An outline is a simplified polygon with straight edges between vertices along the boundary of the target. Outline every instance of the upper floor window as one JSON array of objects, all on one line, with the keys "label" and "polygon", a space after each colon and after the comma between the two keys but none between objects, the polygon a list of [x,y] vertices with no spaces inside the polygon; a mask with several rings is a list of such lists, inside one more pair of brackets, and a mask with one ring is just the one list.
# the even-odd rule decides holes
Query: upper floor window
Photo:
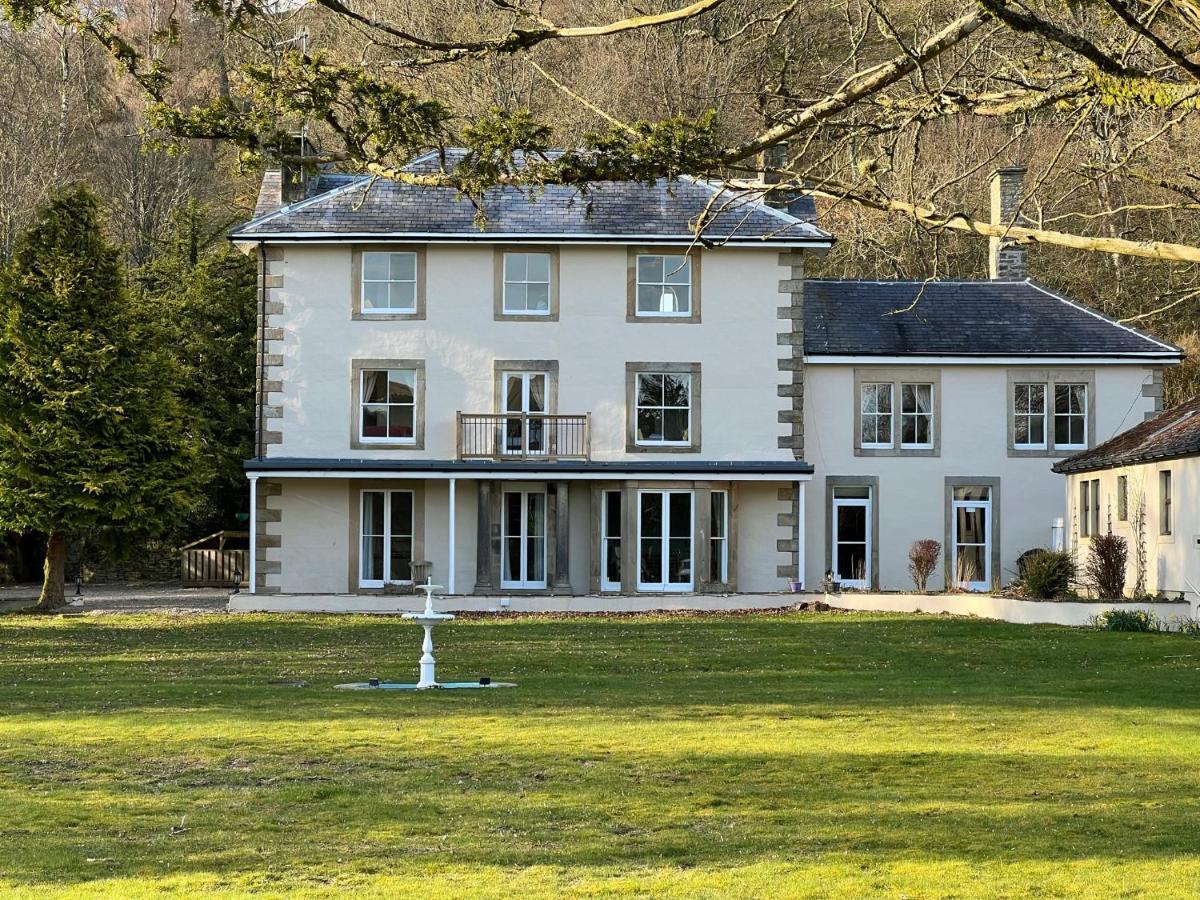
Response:
[{"label": "upper floor window", "polygon": [[1128,477],[1124,475],[1119,475],[1116,482],[1117,488],[1117,520],[1123,522],[1128,521],[1129,517],[1128,504]]},{"label": "upper floor window", "polygon": [[1045,384],[1019,383],[1013,386],[1013,444],[1016,449],[1042,449],[1046,447],[1046,388]]},{"label": "upper floor window", "polygon": [[636,257],[636,317],[666,317],[689,318],[693,316],[692,259],[688,255],[641,254]]},{"label": "upper floor window", "polygon": [[860,400],[860,443],[863,448],[891,448],[893,441],[892,435],[893,413],[893,385],[889,383],[865,383],[861,385]]},{"label": "upper floor window", "polygon": [[692,380],[690,374],[660,373],[638,373],[636,395],[637,399],[636,422],[637,443],[644,445],[690,446]]},{"label": "upper floor window", "polygon": [[1087,447],[1087,384],[1055,383],[1054,388],[1054,444],[1057,449],[1081,449]]},{"label": "upper floor window", "polygon": [[1095,370],[1071,369],[1048,369],[1042,370],[1014,369],[1009,371],[1009,454],[1015,456],[1056,456],[1087,448],[1092,444],[1095,383]]},{"label": "upper floor window", "polygon": [[901,432],[900,439],[902,448],[920,448],[925,449],[933,447],[933,385],[925,383],[903,383],[901,390]]},{"label": "upper floor window", "polygon": [[416,369],[363,369],[360,374],[361,380],[359,437],[365,442],[416,443],[416,395],[417,373]]},{"label": "upper floor window", "polygon": [[551,311],[551,254],[547,252],[505,252],[503,260],[502,310],[504,314],[549,316]]},{"label": "upper floor window", "polygon": [[361,312],[365,315],[375,314],[402,313],[416,314],[418,310],[417,269],[417,253],[410,251],[364,251],[361,256]]}]

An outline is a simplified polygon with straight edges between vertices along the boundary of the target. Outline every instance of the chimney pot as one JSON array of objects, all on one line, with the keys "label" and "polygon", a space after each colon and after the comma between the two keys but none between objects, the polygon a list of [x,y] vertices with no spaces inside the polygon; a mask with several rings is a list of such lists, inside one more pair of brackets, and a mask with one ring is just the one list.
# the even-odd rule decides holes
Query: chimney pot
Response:
[{"label": "chimney pot", "polygon": [[[767,185],[777,184],[781,179],[775,170],[781,169],[788,164],[788,143],[784,141],[766,148],[760,155],[759,170],[759,180]],[[786,210],[793,197],[791,192],[781,191],[773,191],[764,195],[764,201],[767,205],[780,209]]]},{"label": "chimney pot", "polygon": [[[1007,227],[1017,223],[1020,204],[1024,194],[1024,177],[1027,170],[1021,166],[1010,166],[997,169],[992,173],[990,181],[990,225]],[[1027,276],[1025,246],[998,236],[990,236],[989,241],[989,277],[993,280],[1024,280]]]}]

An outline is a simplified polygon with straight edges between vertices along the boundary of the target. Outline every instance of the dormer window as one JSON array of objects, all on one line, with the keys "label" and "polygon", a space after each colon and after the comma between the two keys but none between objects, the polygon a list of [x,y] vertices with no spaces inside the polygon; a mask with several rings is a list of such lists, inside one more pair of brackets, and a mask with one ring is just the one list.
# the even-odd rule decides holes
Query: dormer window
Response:
[{"label": "dormer window", "polygon": [[637,253],[634,262],[633,283],[633,319],[662,319],[698,321],[698,312],[694,279],[695,258],[689,254]]}]

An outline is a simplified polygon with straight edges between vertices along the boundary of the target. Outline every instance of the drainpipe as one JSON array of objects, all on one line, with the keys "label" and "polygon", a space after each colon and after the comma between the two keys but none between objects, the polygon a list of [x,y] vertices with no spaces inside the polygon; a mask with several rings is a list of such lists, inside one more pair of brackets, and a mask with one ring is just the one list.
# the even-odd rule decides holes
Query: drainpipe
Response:
[{"label": "drainpipe", "polygon": [[449,536],[447,593],[453,596],[456,592],[456,579],[455,575],[456,565],[456,479],[452,477],[448,481],[449,498],[448,513],[448,528]]},{"label": "drainpipe", "polygon": [[799,480],[796,484],[797,514],[795,529],[795,533],[797,552],[797,574],[796,579],[804,590],[805,572],[806,542],[805,517],[806,482]]},{"label": "drainpipe", "polygon": [[256,594],[257,544],[257,485],[258,475],[253,473],[248,476],[250,485],[249,534],[249,594]]}]

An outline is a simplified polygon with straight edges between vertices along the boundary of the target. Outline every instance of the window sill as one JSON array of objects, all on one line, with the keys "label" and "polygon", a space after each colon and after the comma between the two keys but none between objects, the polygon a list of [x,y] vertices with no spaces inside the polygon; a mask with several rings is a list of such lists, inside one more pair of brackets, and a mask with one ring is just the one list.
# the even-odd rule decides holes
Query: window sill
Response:
[{"label": "window sill", "polygon": [[425,320],[424,312],[420,310],[388,310],[376,312],[366,312],[356,311],[352,313],[352,321],[390,321]]},{"label": "window sill", "polygon": [[700,447],[692,444],[675,444],[647,443],[628,442],[626,448],[626,452],[633,453],[700,453]]},{"label": "window sill", "polygon": [[424,450],[423,442],[418,441],[401,441],[375,440],[359,438],[353,438],[351,444],[351,449],[358,450],[383,449],[400,450]]},{"label": "window sill", "polygon": [[860,457],[894,457],[931,458],[940,456],[940,449],[936,447],[904,447],[898,448],[890,447],[856,446],[853,455]]},{"label": "window sill", "polygon": [[701,320],[699,314],[692,313],[684,314],[654,314],[643,313],[627,315],[626,321],[630,323],[659,323],[664,324],[673,323],[700,324]]},{"label": "window sill", "polygon": [[505,312],[501,311],[495,317],[495,321],[514,321],[537,322],[558,321],[558,315],[553,312]]}]

